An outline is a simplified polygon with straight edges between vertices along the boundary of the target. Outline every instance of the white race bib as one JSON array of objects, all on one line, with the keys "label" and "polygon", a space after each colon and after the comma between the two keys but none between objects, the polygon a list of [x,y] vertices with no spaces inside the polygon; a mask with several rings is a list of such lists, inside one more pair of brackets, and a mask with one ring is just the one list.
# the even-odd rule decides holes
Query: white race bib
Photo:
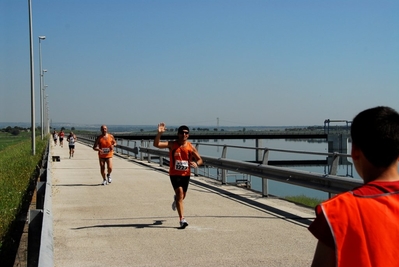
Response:
[{"label": "white race bib", "polygon": [[110,152],[110,148],[102,148],[102,154],[108,154]]},{"label": "white race bib", "polygon": [[175,170],[180,171],[185,171],[189,168],[189,164],[188,161],[178,160],[176,160],[175,165]]}]

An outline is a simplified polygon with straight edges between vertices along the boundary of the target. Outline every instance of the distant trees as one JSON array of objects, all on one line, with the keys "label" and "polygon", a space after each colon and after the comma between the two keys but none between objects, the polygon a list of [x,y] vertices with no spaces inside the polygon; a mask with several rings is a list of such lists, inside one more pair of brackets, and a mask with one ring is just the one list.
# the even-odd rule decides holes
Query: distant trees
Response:
[{"label": "distant trees", "polygon": [[21,131],[22,132],[26,132],[30,130],[30,128],[26,128],[15,126],[13,127],[9,126],[0,130],[3,132],[6,132],[11,134],[15,136],[19,135]]}]

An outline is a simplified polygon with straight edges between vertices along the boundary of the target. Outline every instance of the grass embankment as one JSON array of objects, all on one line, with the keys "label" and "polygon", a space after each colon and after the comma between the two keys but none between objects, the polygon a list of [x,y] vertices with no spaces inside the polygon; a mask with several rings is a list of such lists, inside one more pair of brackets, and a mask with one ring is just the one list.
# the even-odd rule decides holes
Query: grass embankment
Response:
[{"label": "grass embankment", "polygon": [[11,145],[19,143],[25,140],[27,140],[31,137],[31,133],[27,132],[21,132],[19,135],[15,136],[14,136],[8,133],[0,131],[0,151]]},{"label": "grass embankment", "polygon": [[321,199],[308,197],[304,195],[300,195],[296,196],[288,196],[284,198],[286,199],[293,202],[301,204],[305,206],[314,208],[324,200]]},{"label": "grass embankment", "polygon": [[36,167],[40,164],[46,145],[47,140],[36,139],[36,155],[32,156],[31,145],[31,139],[25,135],[15,137],[11,136],[7,137],[5,133],[1,133],[0,136],[0,254],[12,241],[9,236],[14,222],[29,194],[28,189],[38,176],[38,171]]}]

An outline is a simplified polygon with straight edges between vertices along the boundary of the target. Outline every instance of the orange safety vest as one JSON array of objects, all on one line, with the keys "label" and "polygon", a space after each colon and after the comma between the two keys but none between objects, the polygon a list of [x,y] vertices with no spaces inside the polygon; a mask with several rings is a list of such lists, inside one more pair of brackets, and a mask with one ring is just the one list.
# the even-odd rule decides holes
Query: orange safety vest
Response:
[{"label": "orange safety vest", "polygon": [[399,242],[399,192],[389,193],[371,196],[357,196],[350,192],[346,192],[335,197],[321,204],[321,208],[328,223],[335,241],[336,261],[336,266],[343,267],[347,267],[360,266],[364,267],[391,266],[399,266],[398,244]]},{"label": "orange safety vest", "polygon": [[192,154],[194,150],[194,149],[191,143],[187,141],[185,146],[180,146],[175,140],[172,147],[169,152],[170,163],[169,170],[169,175],[186,176],[190,176],[190,165]]},{"label": "orange safety vest", "polygon": [[113,149],[111,149],[111,147],[115,142],[113,135],[109,134],[108,133],[107,137],[103,136],[102,135],[98,136],[98,144],[101,151],[98,152],[99,157],[102,158],[111,158],[113,155]]}]

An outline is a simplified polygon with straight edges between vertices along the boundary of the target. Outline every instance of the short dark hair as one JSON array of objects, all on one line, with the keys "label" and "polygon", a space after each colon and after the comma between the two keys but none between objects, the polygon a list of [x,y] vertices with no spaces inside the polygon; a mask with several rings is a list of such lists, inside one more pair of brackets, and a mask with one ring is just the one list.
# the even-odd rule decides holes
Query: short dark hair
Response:
[{"label": "short dark hair", "polygon": [[384,106],[380,106],[368,109],[361,112],[354,118],[351,127],[351,135],[352,143],[358,147],[364,154],[368,161],[376,167],[387,167],[397,160],[399,156],[399,114],[392,108]]},{"label": "short dark hair", "polygon": [[185,132],[185,130],[189,132],[189,128],[185,125],[183,125],[178,128],[178,133],[183,133],[184,130]]}]

